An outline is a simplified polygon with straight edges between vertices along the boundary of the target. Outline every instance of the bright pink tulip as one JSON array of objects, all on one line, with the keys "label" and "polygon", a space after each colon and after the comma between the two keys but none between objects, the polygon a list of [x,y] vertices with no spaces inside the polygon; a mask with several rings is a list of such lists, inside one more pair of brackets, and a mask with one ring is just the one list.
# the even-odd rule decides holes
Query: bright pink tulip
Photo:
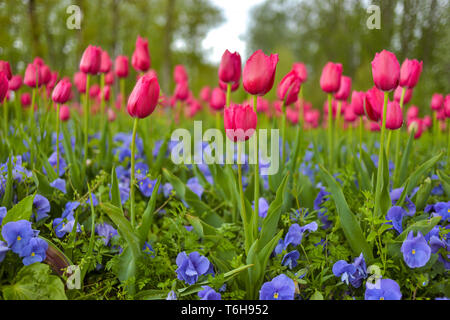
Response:
[{"label": "bright pink tulip", "polygon": [[356,120],[357,119],[357,115],[355,114],[353,104],[347,104],[344,110],[344,120],[347,122],[352,122]]},{"label": "bright pink tulip", "polygon": [[441,120],[445,120],[446,116],[445,115],[445,111],[443,107],[437,111],[436,112],[436,119]]},{"label": "bright pink tulip", "polygon": [[174,82],[178,84],[188,82],[188,75],[184,66],[182,65],[176,65],[174,69]]},{"label": "bright pink tulip", "polygon": [[223,55],[221,61],[218,72],[218,76],[221,81],[225,83],[235,83],[240,81],[241,73],[241,58],[238,52],[231,53],[227,49]]},{"label": "bright pink tulip", "polygon": [[0,73],[0,104],[3,103],[4,99],[6,96],[8,91],[9,85],[8,79],[5,73],[1,72]]},{"label": "bright pink tulip", "polygon": [[204,102],[209,102],[211,93],[211,88],[208,86],[206,86],[202,88],[200,92],[200,99]]},{"label": "bright pink tulip", "polygon": [[22,85],[22,77],[19,75],[13,75],[10,80],[9,83],[9,89],[13,91],[17,91]]},{"label": "bright pink tulip", "polygon": [[361,116],[364,115],[365,92],[361,91],[353,91],[352,93],[352,97],[351,102],[353,111],[357,116]]},{"label": "bright pink tulip", "polygon": [[296,72],[292,70],[282,79],[277,88],[277,95],[278,99],[284,102],[285,106],[287,106],[297,101],[300,88],[301,84],[301,81]]},{"label": "bright pink tulip", "polygon": [[87,74],[91,74],[95,75],[96,74],[100,71],[101,61],[101,57],[102,51],[100,47],[89,45],[85,50],[82,56],[80,63],[80,71],[81,71]]},{"label": "bright pink tulip", "polygon": [[181,83],[177,83],[174,94],[175,99],[181,101],[185,101],[189,96],[189,87],[187,82],[179,82]]},{"label": "bright pink tulip", "polygon": [[307,82],[306,81],[308,77],[308,72],[306,66],[302,63],[294,63],[292,69],[297,75],[300,79],[301,83]]},{"label": "bright pink tulip", "polygon": [[258,50],[253,53],[247,61],[243,71],[243,84],[245,91],[253,95],[264,95],[272,89],[274,81],[276,69],[277,64],[279,59],[277,54],[272,54],[269,56],[265,55],[262,50]]},{"label": "bright pink tulip", "polygon": [[257,99],[257,112],[268,112],[269,110],[269,101],[260,96],[258,96]]},{"label": "bright pink tulip", "polygon": [[426,128],[430,128],[432,125],[432,120],[431,116],[428,115],[423,118],[423,123]]},{"label": "bright pink tulip", "polygon": [[415,87],[419,79],[423,67],[423,63],[422,61],[420,62],[414,59],[413,60],[405,59],[405,60],[402,64],[400,72],[400,75],[399,86],[403,87],[407,87],[411,89]]},{"label": "bright pink tulip", "polygon": [[415,130],[415,133],[414,138],[417,139],[421,136],[424,130],[424,127],[423,120],[419,118],[414,118],[408,125],[408,133],[411,133],[412,130]]},{"label": "bright pink tulip", "polygon": [[341,78],[339,90],[334,94],[335,99],[340,100],[347,100],[348,97],[351,91],[352,81],[351,77],[343,76]]},{"label": "bright pink tulip", "polygon": [[109,108],[108,107],[107,113],[108,121],[111,122],[115,121],[115,120],[117,116],[113,109]]},{"label": "bright pink tulip", "polygon": [[71,90],[72,86],[71,82],[66,79],[61,79],[55,87],[52,94],[52,100],[57,103],[62,104],[66,103],[69,99],[71,95]]},{"label": "bright pink tulip", "polygon": [[438,94],[437,93],[433,94],[431,102],[431,109],[435,111],[437,111],[441,109],[443,107],[444,103],[444,98],[442,94]]},{"label": "bright pink tulip", "polygon": [[47,65],[46,66],[45,64],[40,67],[40,71],[42,78],[42,84],[44,85],[46,85],[51,81],[52,77],[52,73],[50,69]]},{"label": "bright pink tulip", "polygon": [[23,93],[20,98],[21,100],[21,104],[23,108],[28,108],[31,104],[31,97],[30,93],[26,92],[27,93]]},{"label": "bright pink tulip", "polygon": [[232,105],[224,110],[224,128],[225,128],[227,137],[234,142],[239,141],[245,141],[249,139],[254,133],[256,129],[257,123],[257,116],[253,109],[250,105],[246,104],[247,105]]},{"label": "bright pink tulip", "polygon": [[86,88],[87,76],[85,73],[81,72],[75,72],[73,80],[75,85],[80,93],[86,93]]},{"label": "bright pink tulip", "polygon": [[9,62],[7,61],[0,60],[0,73],[3,72],[9,81],[10,79],[11,81],[12,75],[11,68]]},{"label": "bright pink tulip", "polygon": [[97,96],[98,96],[98,95],[100,91],[100,86],[97,84],[93,84],[89,89],[89,97],[93,99]]},{"label": "bright pink tulip", "polygon": [[380,123],[373,121],[369,121],[369,130],[373,132],[377,132],[381,130]]},{"label": "bright pink tulip", "polygon": [[139,79],[129,97],[127,105],[127,110],[129,114],[133,117],[138,118],[144,118],[150,115],[155,109],[159,99],[160,87],[158,83],[157,78],[150,75],[145,75]]},{"label": "bright pink tulip", "polygon": [[393,101],[388,103],[386,113],[386,128],[389,129],[394,130],[398,129],[402,126],[403,122],[403,116],[402,111],[398,102],[397,101]]},{"label": "bright pink tulip", "polygon": [[[109,85],[105,85],[103,89],[103,91],[101,95],[101,98],[102,96],[104,101],[109,101],[110,97],[111,87]],[[100,96],[100,93],[99,94]]]},{"label": "bright pink tulip", "polygon": [[[55,72],[51,72],[51,74],[50,81],[49,81],[46,86],[48,88],[46,89],[53,90],[55,86],[58,79],[58,74],[55,70]],[[69,81],[71,80],[67,79],[65,79]]]},{"label": "bright pink tulip", "polygon": [[338,91],[340,87],[341,78],[343,69],[341,64],[338,63],[328,62],[324,67],[321,74],[320,83],[321,89],[325,92],[330,93],[334,93]]},{"label": "bright pink tulip", "polygon": [[320,113],[318,110],[314,109],[306,112],[305,113],[304,119],[306,123],[310,125],[314,128],[317,128],[319,124],[320,117]]},{"label": "bright pink tulip", "polygon": [[288,107],[287,109],[286,107],[286,118],[294,125],[298,123],[299,119],[299,115],[298,111],[292,108]]},{"label": "bright pink tulip", "polygon": [[[404,97],[403,102],[404,105],[410,102],[413,93],[413,89],[407,88],[406,89]],[[399,86],[395,89],[394,94],[394,100],[400,103],[403,87]]]},{"label": "bright pink tulip", "polygon": [[225,107],[226,101],[226,97],[224,92],[219,88],[214,88],[212,91],[210,101],[209,101],[211,108],[217,111],[217,110],[221,110]]},{"label": "bright pink tulip", "polygon": [[398,86],[400,78],[400,65],[394,53],[384,50],[379,53],[376,53],[374,60],[372,62],[372,74],[375,85],[379,90],[386,91],[392,91]]},{"label": "bright pink tulip", "polygon": [[136,71],[145,72],[151,67],[151,60],[148,47],[148,40],[140,37],[139,35],[136,41],[136,47],[134,53],[133,51],[132,60],[132,65]]},{"label": "bright pink tulip", "polygon": [[59,116],[61,121],[65,122],[69,120],[70,118],[70,110],[68,106],[64,104],[65,105],[61,105],[60,110]]},{"label": "bright pink tulip", "polygon": [[129,70],[128,61],[128,56],[118,55],[115,60],[115,64],[114,68],[115,70],[115,74],[120,78],[126,78],[128,75]]},{"label": "bright pink tulip", "polygon": [[32,88],[36,88],[36,80],[37,82],[37,86],[39,87],[43,84],[41,71],[39,66],[35,64],[28,64],[27,68],[26,69],[24,79],[24,83],[28,86]]},{"label": "bright pink tulip", "polygon": [[446,96],[444,103],[444,108],[445,114],[447,118],[450,118],[450,94]]},{"label": "bright pink tulip", "polygon": [[109,55],[107,51],[103,51],[102,49],[101,56],[100,70],[99,68],[100,73],[107,73],[111,70],[112,66],[112,62]]},{"label": "bright pink tulip", "polygon": [[33,65],[34,64],[38,66],[43,66],[45,64],[44,60],[40,57],[36,56],[33,61]]},{"label": "bright pink tulip", "polygon": [[383,92],[379,90],[374,85],[374,87],[367,91],[365,97],[365,110],[368,117],[373,121],[377,121],[381,119],[383,110],[384,98]]}]

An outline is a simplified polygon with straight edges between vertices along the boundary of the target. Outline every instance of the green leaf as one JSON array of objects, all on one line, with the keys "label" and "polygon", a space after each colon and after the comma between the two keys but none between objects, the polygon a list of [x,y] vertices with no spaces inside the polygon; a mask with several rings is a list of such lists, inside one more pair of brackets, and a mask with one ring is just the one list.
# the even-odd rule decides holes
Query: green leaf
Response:
[{"label": "green leaf", "polygon": [[13,221],[25,220],[29,221],[31,217],[32,213],[32,208],[33,202],[35,195],[33,194],[23,199],[11,209],[8,211],[2,222],[2,226],[3,226],[7,223]]},{"label": "green leaf", "polygon": [[120,195],[119,185],[118,182],[115,167],[112,168],[111,177],[111,203],[115,206],[119,208],[123,215],[123,210],[122,203]]},{"label": "green leaf", "polygon": [[431,180],[428,176],[424,181],[419,188],[419,189],[416,194],[415,199],[416,210],[418,211],[422,211],[425,207],[428,199],[430,195],[432,189],[432,185]]},{"label": "green leaf", "polygon": [[441,216],[437,216],[430,219],[426,219],[419,221],[415,223],[410,226],[399,235],[398,237],[394,240],[403,242],[406,238],[410,231],[413,231],[415,235],[416,233],[420,231],[424,236],[435,226],[438,224],[441,219]]},{"label": "green leaf", "polygon": [[371,184],[370,177],[368,173],[366,167],[361,166],[361,160],[357,158],[355,154],[353,156],[353,161],[355,169],[355,170],[358,174],[360,178],[359,181],[361,188],[361,190],[370,190],[371,188]]},{"label": "green leaf", "polygon": [[[438,177],[439,177],[444,190],[446,195],[447,195],[447,198],[450,198],[450,176],[449,176],[442,171],[438,170],[437,173]],[[450,159],[447,159],[447,161],[450,161]]]},{"label": "green leaf", "polygon": [[362,252],[366,260],[370,261],[373,259],[372,248],[367,242],[364,236],[360,226],[354,215],[350,210],[340,186],[336,182],[329,172],[321,165],[319,165],[321,177],[328,186],[335,203],[339,217],[340,223],[346,238],[355,255],[358,255]]},{"label": "green leaf", "polygon": [[388,162],[386,155],[386,154],[383,150],[382,155],[383,153],[382,170],[382,181],[380,197],[380,207],[382,214],[382,216],[386,216],[385,215],[391,206],[390,191],[390,180]]},{"label": "green leaf", "polygon": [[33,178],[37,187],[37,190],[39,194],[44,196],[48,198],[52,196],[55,189],[56,188],[51,187],[49,182],[46,176],[34,169],[33,174]]},{"label": "green leaf", "polygon": [[413,129],[411,132],[404,150],[400,164],[398,168],[394,168],[396,169],[394,170],[399,172],[395,172],[395,177],[399,178],[397,179],[399,180],[395,181],[395,186],[402,185],[406,178],[407,173],[408,161],[409,160],[415,133]]},{"label": "green leaf", "polygon": [[50,180],[53,181],[58,178],[58,176],[56,172],[55,173],[56,168],[53,168],[49,162],[47,158],[38,147],[39,153],[39,157],[46,171],[46,173]]},{"label": "green leaf", "polygon": [[318,291],[316,290],[312,296],[311,295],[310,300],[324,300],[324,298],[320,291]]},{"label": "green leaf", "polygon": [[157,181],[154,187],[150,198],[145,211],[144,211],[141,224],[138,228],[138,234],[140,238],[141,242],[141,246],[143,246],[147,238],[148,232],[150,229],[151,224],[153,220],[154,210],[155,212],[156,200],[161,180],[161,176],[158,176]]},{"label": "green leaf", "polygon": [[64,149],[66,159],[68,163],[68,169],[70,178],[76,190],[80,193],[83,191],[83,186],[82,182],[80,162],[76,156],[71,144],[71,137],[67,130],[66,126],[63,124],[61,127],[63,135],[63,141],[62,141]]}]

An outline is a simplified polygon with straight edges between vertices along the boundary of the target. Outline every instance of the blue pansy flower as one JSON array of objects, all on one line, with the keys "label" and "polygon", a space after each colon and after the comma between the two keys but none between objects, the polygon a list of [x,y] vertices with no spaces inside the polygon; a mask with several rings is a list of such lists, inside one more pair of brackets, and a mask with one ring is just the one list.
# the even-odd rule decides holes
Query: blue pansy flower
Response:
[{"label": "blue pansy flower", "polygon": [[165,299],[168,300],[177,300],[177,298],[176,294],[172,289],[168,294],[167,298]]},{"label": "blue pansy flower", "polygon": [[6,242],[0,240],[0,261],[1,263],[4,259],[6,255],[7,251],[9,251],[10,250]]},{"label": "blue pansy flower", "polygon": [[294,268],[298,265],[297,260],[299,259],[300,255],[298,251],[297,250],[293,250],[285,255],[282,260],[282,264],[283,266],[287,266],[289,269],[293,269]]},{"label": "blue pansy flower", "polygon": [[259,300],[293,300],[295,292],[295,286],[294,281],[285,275],[284,274],[280,274],[269,282],[264,283],[261,288],[260,293]]},{"label": "blue pansy flower", "polygon": [[46,256],[46,252],[48,248],[48,245],[46,241],[40,238],[34,237],[35,238],[31,238],[28,244],[22,251],[20,255],[23,259],[23,264],[27,266],[36,262],[41,262],[45,260]]},{"label": "blue pansy flower", "polygon": [[318,216],[323,224],[324,224],[323,228],[326,229],[330,227],[332,223],[328,220],[328,216],[326,215],[327,211],[327,209],[326,208],[322,206],[329,198],[330,193],[326,191],[324,187],[323,186],[319,186],[319,191],[314,201],[314,210],[318,210]]},{"label": "blue pansy flower", "polygon": [[428,262],[430,258],[431,253],[431,249],[426,240],[423,236],[420,231],[418,233],[416,237],[413,236],[413,231],[410,231],[406,239],[403,243],[401,249],[405,263],[411,268],[416,268],[424,266]]},{"label": "blue pansy flower", "polygon": [[400,300],[402,296],[398,283],[393,280],[389,279],[379,279],[374,285],[368,282],[366,283],[365,300]]},{"label": "blue pansy flower", "polygon": [[406,213],[406,212],[402,207],[398,206],[392,206],[388,211],[386,215],[386,220],[391,220],[392,222],[393,227],[398,233],[402,233],[403,232],[402,221],[403,218]]},{"label": "blue pansy flower", "polygon": [[[53,220],[53,224],[52,224],[55,231],[56,237],[60,238],[64,237],[67,233],[71,233],[74,227],[75,221],[75,219],[73,218],[69,220],[65,218],[57,218]],[[81,227],[79,223],[77,223],[77,226],[75,232],[81,232]]]},{"label": "blue pansy flower", "polygon": [[149,178],[145,178],[139,181],[138,180],[138,184],[140,192],[146,197],[150,197],[156,184],[157,180],[157,179],[152,180]]},{"label": "blue pansy flower", "polygon": [[31,238],[33,238],[35,234],[31,226],[31,222],[24,220],[17,221],[12,221],[5,224],[2,228],[1,232],[3,237],[13,252],[20,255],[22,251],[28,244]]},{"label": "blue pansy flower", "polygon": [[151,245],[152,244],[150,244],[146,241],[142,249],[144,252],[145,253],[149,255],[153,258],[154,257],[153,253],[154,255],[154,250]]},{"label": "blue pansy flower", "polygon": [[221,300],[221,294],[217,292],[212,288],[208,286],[202,286],[203,290],[202,290],[198,292],[198,296],[202,299],[199,300]]},{"label": "blue pansy flower", "polygon": [[[259,204],[258,213],[261,218],[265,218],[267,216],[269,205],[265,198],[261,197],[259,199]],[[254,200],[252,205],[253,211],[254,209]]]},{"label": "blue pansy flower", "polygon": [[80,204],[78,201],[73,201],[75,202],[67,202],[65,206],[65,209],[62,214],[61,218],[65,218],[68,220],[73,220],[74,218],[74,211],[78,208]]},{"label": "blue pansy flower", "polygon": [[[404,200],[404,206],[406,207],[407,213],[408,216],[412,216],[414,215],[416,211],[416,207],[414,204],[406,194],[406,196]],[[390,196],[392,203],[392,205],[395,206],[401,195],[404,189],[403,187],[401,188],[394,189],[390,192]]]},{"label": "blue pansy flower", "polygon": [[64,194],[66,194],[66,181],[64,179],[58,178],[49,184],[51,185],[50,186],[59,190]]},{"label": "blue pansy flower", "polygon": [[340,260],[336,262],[333,266],[332,270],[333,274],[337,277],[341,277],[341,281],[346,283],[348,286],[349,282],[354,288],[359,288],[363,282],[361,281],[367,277],[367,271],[366,264],[362,252],[359,257],[357,257],[351,265],[344,260]]},{"label": "blue pansy flower", "polygon": [[[59,173],[56,174],[60,177],[62,174],[63,176],[66,169],[67,165],[64,159],[60,153],[59,158]],[[54,151],[48,159],[49,164],[56,170],[57,166],[57,153],[55,152]],[[44,167],[43,170],[46,174],[48,174],[47,173]]]},{"label": "blue pansy flower", "polygon": [[165,183],[163,186],[163,193],[166,198],[169,197],[169,196],[173,189],[173,186],[169,183]]},{"label": "blue pansy flower", "polygon": [[200,199],[202,195],[204,190],[203,186],[200,184],[197,177],[194,177],[187,180],[186,186],[193,191]]},{"label": "blue pansy flower", "polygon": [[36,194],[33,200],[33,208],[36,213],[36,221],[39,221],[46,217],[48,217],[48,212],[50,212],[50,204],[48,200],[48,199],[41,195],[37,194]]},{"label": "blue pansy flower", "polygon": [[102,237],[104,242],[105,246],[107,246],[111,238],[118,235],[118,231],[108,223],[104,223],[102,224],[98,224],[95,226],[95,230],[98,235]]},{"label": "blue pansy flower", "polygon": [[284,242],[284,246],[285,250],[287,248],[289,244],[293,245],[294,247],[299,245],[301,243],[304,233],[307,231],[311,232],[316,231],[318,226],[316,222],[312,222],[302,227],[296,223],[291,225],[288,232],[285,237]]},{"label": "blue pansy flower", "polygon": [[188,284],[191,285],[197,282],[199,276],[206,274],[210,269],[210,264],[209,260],[205,257],[194,251],[189,254],[189,256],[184,252],[179,253],[176,259],[176,263],[178,267],[176,271],[178,279],[184,281]]},{"label": "blue pansy flower", "polygon": [[5,207],[0,207],[0,224],[1,226],[4,217],[6,216],[7,212],[7,208]]}]

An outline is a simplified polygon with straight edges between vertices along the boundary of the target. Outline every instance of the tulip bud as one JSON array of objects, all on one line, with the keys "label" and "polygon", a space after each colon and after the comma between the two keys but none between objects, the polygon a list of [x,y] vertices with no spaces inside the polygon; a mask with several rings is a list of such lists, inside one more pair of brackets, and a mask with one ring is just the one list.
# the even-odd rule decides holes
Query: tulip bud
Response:
[{"label": "tulip bud", "polygon": [[423,124],[426,128],[430,128],[432,125],[432,118],[428,115],[424,117],[423,120]]},{"label": "tulip bud", "polygon": [[320,83],[321,89],[325,92],[330,93],[334,93],[338,91],[340,87],[341,78],[343,69],[342,64],[330,62],[328,62],[324,67],[321,74]]},{"label": "tulip bud", "polygon": [[99,92],[100,95],[101,93],[101,99],[102,97],[104,101],[109,101],[110,97],[110,95],[111,89],[109,85],[105,85],[103,89],[103,92]]},{"label": "tulip bud", "polygon": [[423,67],[423,63],[422,61],[420,62],[414,59],[414,60],[405,59],[401,67],[400,74],[399,86],[403,87],[407,87],[411,89],[415,87],[419,79]]},{"label": "tulip bud", "polygon": [[99,95],[100,90],[100,86],[97,84],[92,85],[89,89],[89,97],[93,99],[94,98]]},{"label": "tulip bud", "polygon": [[157,78],[150,75],[145,75],[139,79],[129,97],[127,105],[127,110],[129,114],[133,117],[138,118],[144,118],[150,115],[154,110],[157,104],[159,99],[160,87],[158,83]]},{"label": "tulip bud", "polygon": [[294,63],[292,69],[297,75],[301,82],[302,83],[306,82],[308,75],[307,69],[305,65],[302,63]]},{"label": "tulip bud", "polygon": [[344,120],[347,122],[352,122],[356,120],[357,116],[354,111],[354,109],[353,104],[346,104],[344,111]]},{"label": "tulip bud", "polygon": [[286,108],[286,118],[294,125],[298,123],[299,118],[299,114],[298,114],[297,110],[290,108]]},{"label": "tulip bud", "polygon": [[253,109],[250,105],[246,104],[247,105],[233,105],[228,108],[224,109],[224,128],[225,128],[227,137],[232,141],[245,141],[249,139],[254,133],[256,129],[257,123],[257,116]]},{"label": "tulip bud", "polygon": [[108,73],[110,70],[112,66],[112,62],[107,51],[103,51],[102,49],[101,56],[101,60],[100,67],[99,71],[102,73]]},{"label": "tulip bud", "polygon": [[109,108],[108,108],[107,112],[108,120],[110,122],[116,121],[115,120],[117,116],[113,109]]},{"label": "tulip bud", "polygon": [[182,65],[176,65],[174,69],[174,79],[175,83],[179,84],[182,83],[187,83],[188,81],[188,76],[184,66]]},{"label": "tulip bud", "polygon": [[245,90],[249,93],[253,95],[264,95],[270,91],[273,86],[276,69],[277,64],[279,59],[277,54],[272,54],[269,56],[265,55],[262,50],[258,50],[253,53],[247,61],[243,71],[243,85]]},{"label": "tulip bud", "polygon": [[187,82],[179,82],[181,83],[177,83],[174,94],[176,100],[184,101],[188,98],[189,94],[189,87]]},{"label": "tulip bud", "polygon": [[13,91],[17,91],[22,85],[22,77],[19,75],[15,75],[13,76],[12,76],[9,82],[9,89]]},{"label": "tulip bud", "polygon": [[384,50],[379,53],[376,53],[374,60],[372,62],[372,72],[373,78],[375,85],[379,90],[386,91],[391,91],[395,89],[398,85],[400,77],[400,65],[395,55],[387,50]]},{"label": "tulip bud", "polygon": [[85,50],[82,56],[80,63],[80,71],[81,71],[87,74],[91,74],[95,75],[96,74],[100,71],[101,61],[101,57],[102,51],[100,47],[89,45]]},{"label": "tulip bud", "polygon": [[442,94],[438,94],[437,93],[433,94],[431,102],[431,109],[435,111],[437,111],[441,109],[443,107],[444,103],[444,98]]},{"label": "tulip bud", "polygon": [[133,51],[132,60],[132,65],[136,71],[146,72],[151,66],[151,60],[148,47],[148,40],[140,37],[139,35],[136,41],[136,47],[134,53]]},{"label": "tulip bud", "polygon": [[393,101],[388,103],[386,113],[386,128],[389,129],[394,130],[398,129],[402,126],[403,122],[403,118],[402,111],[398,102],[397,101]]},{"label": "tulip bud", "polygon": [[69,120],[70,118],[70,110],[68,106],[66,105],[61,105],[60,110],[59,116],[61,121],[65,122]]},{"label": "tulip bud", "polygon": [[310,125],[314,128],[318,127],[320,117],[320,113],[319,111],[314,109],[315,110],[307,111],[305,114],[304,119],[305,117],[305,122]]},{"label": "tulip bud", "polygon": [[268,112],[269,110],[269,101],[260,96],[258,96],[257,99],[257,112]]},{"label": "tulip bud", "polygon": [[6,74],[2,72],[0,72],[0,104],[3,103],[8,91],[9,85],[8,79]]},{"label": "tulip bud", "polygon": [[367,91],[365,97],[365,110],[368,117],[373,121],[378,121],[382,116],[384,101],[384,97],[383,92],[379,90],[374,86],[374,87]]},{"label": "tulip bud", "polygon": [[22,94],[20,100],[21,98],[21,104],[23,108],[28,108],[31,104],[31,95],[27,92]]},{"label": "tulip bud", "polygon": [[373,132],[377,132],[381,130],[380,123],[373,121],[369,121],[369,130]]},{"label": "tulip bud", "polygon": [[74,75],[74,83],[80,93],[86,93],[86,88],[87,76],[85,73],[81,72],[76,72]]},{"label": "tulip bud", "polygon": [[[58,74],[55,70],[55,72],[51,72],[51,75],[50,80],[47,84],[46,86],[50,91],[54,89],[54,87],[56,84],[58,78]],[[71,80],[67,79],[65,79],[69,81]]]},{"label": "tulip bud", "polygon": [[113,85],[115,79],[114,72],[112,71],[108,71],[110,72],[106,73],[105,78],[105,84],[108,85]]},{"label": "tulip bud", "polygon": [[241,73],[241,58],[238,52],[232,53],[226,50],[223,55],[221,61],[218,72],[219,79],[225,83],[235,83],[240,81]]},{"label": "tulip bud", "polygon": [[11,68],[9,62],[7,61],[0,60],[0,73],[3,72],[8,80],[11,80],[12,76]]},{"label": "tulip bud", "polygon": [[24,83],[28,86],[32,88],[36,88],[36,80],[37,82],[37,86],[39,87],[43,84],[42,80],[42,76],[39,65],[34,64],[28,64],[28,65],[26,69],[24,79]]},{"label": "tulip bud", "polygon": [[44,60],[40,57],[36,56],[33,61],[33,65],[34,64],[40,67],[44,65],[45,64]]},{"label": "tulip bud", "polygon": [[420,138],[424,130],[424,127],[422,119],[418,118],[417,118],[413,120],[412,120],[410,124],[408,126],[408,133],[410,133],[413,131],[415,132],[414,137],[416,139]]},{"label": "tulip bud", "polygon": [[361,116],[364,115],[364,106],[365,96],[365,92],[359,91],[353,91],[352,94],[352,98],[351,102],[353,111],[357,116]]},{"label": "tulip bud", "polygon": [[351,78],[346,76],[342,76],[341,78],[340,85],[338,92],[335,93],[334,98],[338,100],[347,100],[348,97],[350,93],[352,84],[352,80]]},{"label": "tulip bud", "polygon": [[58,83],[55,87],[52,94],[52,100],[57,103],[63,104],[67,102],[70,98],[72,85],[71,82],[66,79],[64,79],[59,82]]},{"label": "tulip bud", "polygon": [[[412,97],[413,90],[409,88],[406,88],[405,94],[404,96],[403,103],[404,105],[410,102],[410,101]],[[394,100],[400,103],[402,92],[404,88],[400,86],[399,86],[395,89],[394,94]]]},{"label": "tulip bud", "polygon": [[52,73],[50,69],[47,65],[46,66],[45,64],[40,67],[40,71],[42,78],[42,83],[43,85],[47,85],[51,80],[52,76]]},{"label": "tulip bud", "polygon": [[211,95],[210,104],[211,108],[217,111],[218,110],[220,110],[224,108],[226,103],[226,97],[223,91],[219,88],[214,88]]},{"label": "tulip bud", "polygon": [[126,56],[120,55],[116,57],[115,61],[115,65],[114,67],[117,77],[122,78],[126,78],[128,75],[129,70],[128,63],[128,57]]},{"label": "tulip bud", "polygon": [[413,119],[418,118],[419,114],[419,110],[417,106],[412,106],[408,109],[407,113],[407,117],[408,123],[410,119]]},{"label": "tulip bud", "polygon": [[443,107],[437,111],[436,112],[436,119],[441,120],[445,120],[446,116],[445,115],[445,111]]},{"label": "tulip bud", "polygon": [[202,88],[200,92],[200,99],[205,102],[209,102],[211,93],[211,91],[210,87],[206,86]]},{"label": "tulip bud", "polygon": [[301,84],[300,78],[298,77],[296,72],[292,70],[282,79],[278,86],[277,91],[277,95],[278,99],[284,102],[286,106],[291,104],[297,101],[300,88]]}]

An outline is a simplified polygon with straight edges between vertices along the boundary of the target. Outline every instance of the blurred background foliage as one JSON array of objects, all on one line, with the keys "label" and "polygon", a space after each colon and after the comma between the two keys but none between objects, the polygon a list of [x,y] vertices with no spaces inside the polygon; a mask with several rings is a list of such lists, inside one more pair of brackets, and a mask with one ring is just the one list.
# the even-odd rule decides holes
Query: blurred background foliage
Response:
[{"label": "blurred background foliage", "polygon": [[[353,90],[368,90],[372,85],[371,62],[376,52],[386,49],[395,52],[401,64],[405,58],[424,60],[424,70],[420,81],[414,92],[412,103],[417,105],[423,110],[428,110],[432,92],[448,93],[450,80],[450,0],[267,0],[252,8],[246,31],[247,52],[240,52],[244,63],[253,50],[262,49],[266,54],[278,53],[280,57],[275,84],[288,72],[294,62],[301,61],[308,65],[309,79],[304,88],[305,98],[311,101],[316,108],[321,108],[325,98],[320,89],[319,80],[323,65],[328,61],[342,62],[344,67],[344,74],[353,77]],[[125,54],[131,57],[137,35],[148,38],[153,68],[158,72],[162,88],[167,92],[173,90],[172,72],[175,64],[185,64],[189,72],[191,88],[196,95],[203,85],[217,85],[217,65],[211,65],[201,44],[208,31],[224,22],[224,16],[220,9],[209,0],[0,0],[0,59],[9,60],[15,73],[23,73],[27,63],[36,55],[43,57],[52,69],[59,71],[61,75],[70,75],[76,70],[83,51],[88,44],[99,45],[113,57],[119,54]],[[66,21],[69,16],[65,9],[72,4],[78,5],[84,13],[80,30],[69,30],[66,26]],[[381,29],[368,30],[366,23],[371,14],[366,11],[370,4],[378,5],[381,10]],[[241,88],[234,98],[243,99],[247,96]],[[267,97],[275,99],[275,89]]]}]

